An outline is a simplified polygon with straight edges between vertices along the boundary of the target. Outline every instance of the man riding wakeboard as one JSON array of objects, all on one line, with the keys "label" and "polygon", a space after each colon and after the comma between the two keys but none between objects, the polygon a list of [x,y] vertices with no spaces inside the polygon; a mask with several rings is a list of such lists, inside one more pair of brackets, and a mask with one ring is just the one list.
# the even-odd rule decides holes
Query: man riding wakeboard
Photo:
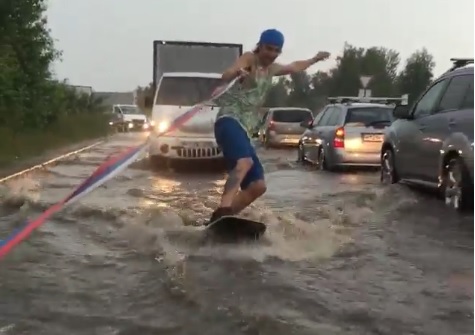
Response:
[{"label": "man riding wakeboard", "polygon": [[266,187],[263,167],[258,158],[248,133],[258,125],[260,118],[258,111],[264,102],[267,94],[272,85],[272,77],[286,75],[306,70],[310,66],[329,57],[329,52],[319,52],[312,58],[305,60],[295,61],[287,65],[278,64],[274,62],[281,53],[284,43],[284,36],[279,30],[269,29],[262,33],[254,51],[245,53],[229,68],[222,75],[223,80],[229,82],[240,76],[239,84],[235,85],[215,101],[216,105],[220,107],[214,127],[215,138],[222,152],[228,171],[228,177],[224,187],[220,205],[213,213],[208,224],[224,216],[237,214],[266,192]]}]

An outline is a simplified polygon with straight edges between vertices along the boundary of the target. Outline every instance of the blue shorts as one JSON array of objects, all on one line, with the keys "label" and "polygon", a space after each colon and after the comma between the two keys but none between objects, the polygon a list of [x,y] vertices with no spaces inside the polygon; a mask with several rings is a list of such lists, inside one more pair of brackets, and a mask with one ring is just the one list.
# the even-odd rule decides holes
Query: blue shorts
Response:
[{"label": "blue shorts", "polygon": [[260,180],[264,180],[264,169],[258,158],[254,148],[248,135],[239,122],[235,119],[231,117],[221,117],[216,122],[214,127],[215,137],[218,145],[222,151],[228,171],[230,171],[234,169],[239,159],[246,158],[252,158],[253,164],[240,185],[242,190],[244,190],[253,182]]}]

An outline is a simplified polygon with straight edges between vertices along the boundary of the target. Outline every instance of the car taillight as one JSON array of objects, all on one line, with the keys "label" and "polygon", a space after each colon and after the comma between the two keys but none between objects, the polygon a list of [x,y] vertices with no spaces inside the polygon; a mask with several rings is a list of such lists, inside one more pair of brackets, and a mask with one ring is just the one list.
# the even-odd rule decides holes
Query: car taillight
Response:
[{"label": "car taillight", "polygon": [[335,132],[335,137],[333,143],[334,148],[344,148],[344,139],[345,133],[344,128],[338,128]]},{"label": "car taillight", "polygon": [[274,130],[275,126],[274,121],[270,121],[269,124],[268,129],[270,130]]}]

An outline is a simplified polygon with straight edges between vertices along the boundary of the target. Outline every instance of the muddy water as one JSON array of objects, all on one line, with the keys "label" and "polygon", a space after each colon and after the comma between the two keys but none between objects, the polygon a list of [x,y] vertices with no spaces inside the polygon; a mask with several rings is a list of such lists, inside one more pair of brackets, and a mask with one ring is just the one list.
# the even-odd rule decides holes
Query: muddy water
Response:
[{"label": "muddy water", "polygon": [[[137,162],[118,177],[55,216],[28,240],[18,247],[0,263],[0,334],[142,334],[231,334],[329,334],[473,334],[473,217],[457,217],[445,209],[438,200],[398,185],[386,188],[379,186],[376,172],[320,173],[297,165],[295,152],[284,150],[260,150],[267,173],[268,193],[243,214],[268,223],[268,233],[258,244],[218,245],[203,239],[202,228],[195,223],[208,217],[218,202],[224,175],[212,173],[151,172],[145,160]],[[142,140],[139,135],[121,135],[92,150],[47,169],[1,185],[0,237],[27,218],[33,217],[68,193],[110,154],[124,146],[138,144]]]}]

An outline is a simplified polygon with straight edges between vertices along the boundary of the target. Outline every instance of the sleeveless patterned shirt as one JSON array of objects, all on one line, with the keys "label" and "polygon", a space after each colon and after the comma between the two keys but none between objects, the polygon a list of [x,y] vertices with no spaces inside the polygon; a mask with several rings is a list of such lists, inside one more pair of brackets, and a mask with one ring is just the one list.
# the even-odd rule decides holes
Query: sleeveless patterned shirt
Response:
[{"label": "sleeveless patterned shirt", "polygon": [[227,117],[233,117],[240,123],[247,132],[252,131],[259,123],[261,118],[258,111],[265,101],[265,99],[272,85],[272,75],[268,69],[264,69],[261,67],[257,66],[242,83],[237,83],[215,101],[216,105],[221,108],[216,118]]}]

